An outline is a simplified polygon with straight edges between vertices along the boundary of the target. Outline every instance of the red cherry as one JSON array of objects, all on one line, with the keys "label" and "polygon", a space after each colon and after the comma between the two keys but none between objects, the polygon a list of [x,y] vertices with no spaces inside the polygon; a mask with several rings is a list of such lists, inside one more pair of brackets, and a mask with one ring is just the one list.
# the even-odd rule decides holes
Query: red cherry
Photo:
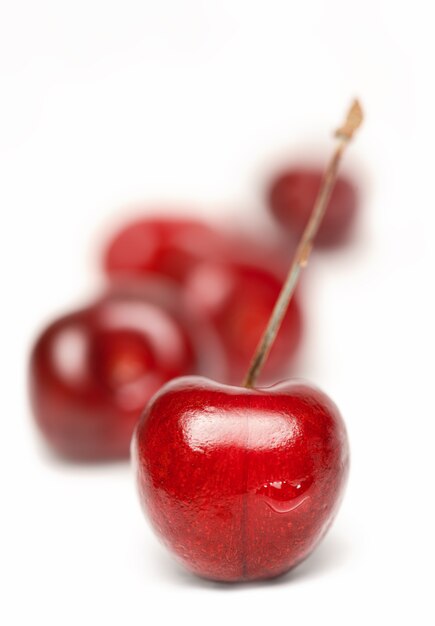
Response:
[{"label": "red cherry", "polygon": [[254,580],[279,575],[298,563],[310,553],[328,529],[337,510],[348,471],[348,447],[345,428],[337,408],[327,396],[312,386],[299,382],[287,382],[264,389],[248,389],[223,385],[198,377],[186,377],[171,382],[164,386],[148,406],[135,431],[132,448],[141,502],[158,534],[186,567],[201,576],[222,581]]},{"label": "red cherry", "polygon": [[[307,223],[321,185],[323,171],[312,168],[295,167],[284,171],[275,178],[268,191],[268,203],[275,217],[298,239]],[[342,243],[349,237],[356,215],[358,204],[358,194],[354,183],[345,177],[339,177],[336,182],[323,220],[316,237],[316,245],[333,246]]]},{"label": "red cherry", "polygon": [[338,143],[327,169],[319,198],[312,211],[272,314],[252,359],[242,387],[223,385],[204,378],[188,377],[176,379],[165,385],[150,402],[135,430],[132,449],[141,501],[159,535],[185,565],[200,576],[226,581],[252,580],[277,576],[297,564],[309,554],[328,529],[337,510],[348,472],[348,442],[344,424],[336,407],[328,397],[316,388],[298,381],[288,381],[266,388],[253,388],[275,338],[294,291],[301,270],[306,264],[336,178],[338,164],[352,136],[362,123],[363,115],[359,102],[354,100],[343,125],[336,133]]},{"label": "red cherry", "polygon": [[[201,263],[189,275],[184,291],[188,306],[211,320],[222,342],[227,355],[229,369],[227,383],[239,384],[247,370],[254,351],[269,319],[280,291],[282,283],[275,274],[258,266],[236,263]],[[302,317],[298,297],[294,296],[290,304],[282,324],[279,335],[272,349],[262,375],[262,381],[270,381],[278,377],[283,378],[288,371],[289,365],[297,352],[302,332]]]},{"label": "red cherry", "polygon": [[176,376],[197,372],[201,358],[197,342],[192,331],[181,317],[159,302],[118,289],[89,307],[64,316],[48,326],[38,339],[31,355],[30,370],[31,399],[37,423],[48,441],[61,455],[72,458],[93,460],[128,457],[131,435],[140,413],[151,396],[167,381]]},{"label": "red cherry", "polygon": [[172,218],[166,217],[157,219],[145,218],[134,221],[119,231],[110,242],[104,254],[104,266],[107,273],[112,276],[127,275],[142,275],[149,272],[162,274],[182,283],[188,273],[199,261],[212,258],[216,259],[224,257],[229,247],[228,239],[224,234],[200,221]]}]

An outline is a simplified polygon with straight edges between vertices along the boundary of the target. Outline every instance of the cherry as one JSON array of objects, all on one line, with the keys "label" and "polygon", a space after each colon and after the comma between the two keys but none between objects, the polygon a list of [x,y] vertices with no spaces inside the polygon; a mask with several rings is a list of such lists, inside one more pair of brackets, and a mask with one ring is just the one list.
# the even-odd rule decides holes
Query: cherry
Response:
[{"label": "cherry", "polygon": [[[283,226],[299,238],[309,218],[310,212],[320,188],[322,180],[322,171],[315,168],[297,166],[285,170],[276,176],[269,188],[267,198],[271,211]],[[344,242],[350,235],[357,211],[358,203],[358,193],[354,183],[346,177],[338,177],[330,199],[327,212],[318,233],[316,244],[324,246],[335,246]]]},{"label": "cherry", "polygon": [[[239,381],[248,368],[251,357],[271,314],[282,284],[276,274],[261,267],[242,263],[209,262],[198,264],[188,277],[184,290],[187,306],[199,312],[212,322],[223,344],[227,357],[229,370],[226,382],[234,383]],[[263,371],[262,380],[267,381],[282,377],[287,371],[292,359],[296,354],[302,334],[302,317],[299,299],[294,297],[290,304],[282,325],[280,334],[271,351],[270,357]]]},{"label": "cherry", "polygon": [[167,383],[149,403],[135,430],[132,449],[141,503],[157,532],[182,563],[198,575],[222,581],[254,580],[279,575],[305,558],[321,539],[329,527],[337,510],[348,471],[348,446],[345,428],[337,408],[327,396],[311,385],[290,380],[270,387],[253,388],[283,319],[301,270],[306,264],[334,182],[342,153],[363,119],[359,104],[354,102],[345,123],[336,134],[339,142],[327,171],[322,188],[295,254],[293,262],[263,336],[257,348],[242,387],[224,385],[201,377],[182,377]]},{"label": "cherry", "polygon": [[115,234],[109,243],[104,254],[104,266],[107,273],[112,276],[133,275],[143,275],[149,272],[162,274],[177,281],[182,282],[190,271],[199,261],[212,258],[216,259],[225,257],[230,248],[229,239],[223,233],[200,221],[168,217],[163,218],[143,218],[132,222]]},{"label": "cherry", "polygon": [[237,581],[271,577],[282,573],[306,557],[326,532],[337,509],[348,472],[348,450],[345,429],[337,409],[327,396],[310,385],[290,381],[271,387],[253,390],[223,385],[201,377],[185,377],[168,383],[150,403],[135,432],[132,452],[136,468],[141,502],[157,532],[186,567],[203,577],[226,581]]},{"label": "cherry", "polygon": [[[196,326],[204,346],[200,349],[192,328],[168,304],[172,298],[177,305],[179,299],[159,282],[160,299],[156,297],[157,289],[122,287],[118,285],[92,305],[59,318],[44,330],[35,344],[30,360],[30,383],[32,404],[37,423],[48,442],[60,455],[74,459],[99,460],[128,457],[132,432],[143,407],[163,383],[176,376],[208,370],[201,360],[208,343],[199,321]],[[214,374],[221,375],[219,370]]]}]

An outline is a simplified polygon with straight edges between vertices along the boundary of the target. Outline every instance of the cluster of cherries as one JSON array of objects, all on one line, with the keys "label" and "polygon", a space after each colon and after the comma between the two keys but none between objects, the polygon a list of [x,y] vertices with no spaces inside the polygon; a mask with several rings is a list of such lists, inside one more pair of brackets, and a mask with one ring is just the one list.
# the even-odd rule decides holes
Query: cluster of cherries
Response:
[{"label": "cluster of cherries", "polygon": [[[322,182],[322,171],[306,166],[287,168],[274,178],[267,193],[267,203],[283,228],[268,244],[241,233],[225,232],[198,220],[166,217],[144,217],[124,226],[106,245],[103,262],[108,287],[96,301],[51,323],[35,342],[30,361],[31,402],[36,420],[48,444],[63,457],[89,461],[128,458],[134,429],[133,450],[142,502],[159,534],[190,569],[203,576],[221,580],[243,580],[277,575],[303,558],[324,533],[334,513],[347,469],[347,447],[344,427],[333,403],[317,389],[294,381],[255,389],[240,386],[281,290],[293,241],[296,245],[308,221]],[[346,178],[337,178],[315,243],[330,247],[343,242],[352,230],[358,199],[355,184]],[[291,300],[261,377],[262,384],[285,378],[300,341],[303,322],[298,293]]]}]

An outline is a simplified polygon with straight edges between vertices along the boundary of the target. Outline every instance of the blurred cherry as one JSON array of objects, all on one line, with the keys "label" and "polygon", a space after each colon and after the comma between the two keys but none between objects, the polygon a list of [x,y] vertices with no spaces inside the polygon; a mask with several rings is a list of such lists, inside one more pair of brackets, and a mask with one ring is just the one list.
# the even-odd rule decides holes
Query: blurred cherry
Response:
[{"label": "blurred cherry", "polygon": [[192,219],[166,218],[143,218],[132,222],[117,232],[109,243],[104,254],[104,266],[107,273],[112,276],[123,276],[142,275],[148,272],[159,273],[181,282],[193,267],[200,261],[212,258],[216,259],[224,257],[229,249],[230,243],[227,237],[218,230],[200,221]]},{"label": "blurred cherry", "polygon": [[[110,292],[90,306],[61,317],[45,329],[34,346],[30,363],[30,387],[32,404],[37,423],[48,442],[59,454],[73,459],[100,460],[128,457],[131,435],[137,419],[150,397],[167,381],[178,375],[206,370],[201,353],[211,349],[205,335],[193,330],[176,310],[180,299],[160,283],[147,291],[145,284],[136,290],[118,285]],[[197,322],[196,329],[203,326]]]},{"label": "blurred cherry", "polygon": [[[267,195],[267,200],[272,212],[281,224],[287,228],[293,235],[295,239],[299,238],[307,222],[321,185],[322,173],[320,169],[300,166],[287,169],[277,175],[270,186]],[[346,241],[350,235],[357,211],[359,198],[356,186],[350,179],[340,176],[337,180],[329,202],[328,208],[316,239],[316,245],[323,246],[333,246],[338,245]]]},{"label": "blurred cherry", "polygon": [[[199,264],[190,274],[185,287],[185,295],[187,306],[210,319],[217,331],[226,351],[229,371],[227,382],[234,384],[239,384],[248,367],[254,351],[261,337],[281,289],[282,281],[272,272],[262,267],[239,263],[210,263]],[[262,375],[262,382],[284,378],[288,373],[290,364],[296,353],[302,333],[302,316],[297,293],[290,304],[282,325],[279,336],[272,349]]]}]

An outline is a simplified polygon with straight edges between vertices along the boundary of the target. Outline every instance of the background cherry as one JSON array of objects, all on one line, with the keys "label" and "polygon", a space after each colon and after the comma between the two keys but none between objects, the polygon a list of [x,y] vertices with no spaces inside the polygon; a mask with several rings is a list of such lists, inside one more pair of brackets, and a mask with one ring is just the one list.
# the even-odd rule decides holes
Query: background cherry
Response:
[{"label": "background cherry", "polygon": [[[278,220],[295,238],[299,239],[307,223],[313,205],[321,185],[323,170],[307,166],[295,166],[284,170],[275,177],[270,186],[267,193],[267,202],[273,214]],[[328,209],[320,228],[316,240],[316,245],[325,246],[334,246],[345,242],[350,236],[357,212],[359,202],[358,191],[354,182],[349,178],[341,176],[338,177],[329,202]]]},{"label": "background cherry", "polygon": [[[168,305],[175,295],[160,283],[147,292],[145,284],[136,290],[118,285],[93,305],[64,316],[48,326],[39,337],[32,352],[30,363],[30,385],[32,405],[36,420],[47,441],[61,455],[75,459],[99,460],[128,457],[132,431],[145,404],[163,383],[176,376],[205,369],[200,352],[207,349],[207,344],[199,348],[197,336],[187,322]],[[178,306],[178,296],[173,305]],[[158,289],[160,298],[155,297]]]},{"label": "background cherry", "polygon": [[226,234],[198,220],[190,219],[182,219],[168,216],[163,218],[143,218],[132,221],[113,235],[103,255],[104,270],[111,276],[141,276],[150,272],[161,274],[182,283],[186,276],[197,263],[205,259],[224,259],[230,250],[230,239]]}]

